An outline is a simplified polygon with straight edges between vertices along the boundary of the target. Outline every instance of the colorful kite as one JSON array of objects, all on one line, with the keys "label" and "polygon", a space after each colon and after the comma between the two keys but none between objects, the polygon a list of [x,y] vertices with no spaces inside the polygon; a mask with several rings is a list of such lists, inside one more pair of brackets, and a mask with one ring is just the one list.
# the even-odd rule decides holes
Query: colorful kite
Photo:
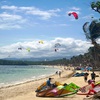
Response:
[{"label": "colorful kite", "polygon": [[25,49],[29,52],[30,52],[30,48]]},{"label": "colorful kite", "polygon": [[75,12],[71,12],[67,14],[70,16],[73,15],[75,19],[78,19],[78,14]]},{"label": "colorful kite", "polygon": [[39,42],[40,44],[44,44],[44,43],[41,39]]},{"label": "colorful kite", "polygon": [[55,52],[56,52],[60,49],[58,48],[62,45],[60,43],[56,43],[55,46]]}]

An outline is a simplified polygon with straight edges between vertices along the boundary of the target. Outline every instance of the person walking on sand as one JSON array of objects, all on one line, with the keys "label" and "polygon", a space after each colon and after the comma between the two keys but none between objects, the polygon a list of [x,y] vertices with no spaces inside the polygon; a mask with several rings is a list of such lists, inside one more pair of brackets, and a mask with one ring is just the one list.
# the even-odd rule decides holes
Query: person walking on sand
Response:
[{"label": "person walking on sand", "polygon": [[86,72],[84,75],[84,81],[87,82],[88,76],[89,74]]},{"label": "person walking on sand", "polygon": [[94,70],[91,74],[91,79],[95,81],[96,73],[95,75]]},{"label": "person walking on sand", "polygon": [[58,75],[59,73],[59,77],[61,77],[61,71],[59,71]]}]

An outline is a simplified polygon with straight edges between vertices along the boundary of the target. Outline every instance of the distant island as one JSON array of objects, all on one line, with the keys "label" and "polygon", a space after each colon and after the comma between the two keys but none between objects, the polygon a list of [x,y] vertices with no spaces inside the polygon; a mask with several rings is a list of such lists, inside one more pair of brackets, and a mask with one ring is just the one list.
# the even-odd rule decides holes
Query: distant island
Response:
[{"label": "distant island", "polygon": [[34,61],[20,60],[7,60],[1,59],[0,61],[0,65],[59,65],[57,64],[62,65],[68,65],[69,63],[68,64],[69,59],[63,58],[64,59],[60,59],[48,61]]}]

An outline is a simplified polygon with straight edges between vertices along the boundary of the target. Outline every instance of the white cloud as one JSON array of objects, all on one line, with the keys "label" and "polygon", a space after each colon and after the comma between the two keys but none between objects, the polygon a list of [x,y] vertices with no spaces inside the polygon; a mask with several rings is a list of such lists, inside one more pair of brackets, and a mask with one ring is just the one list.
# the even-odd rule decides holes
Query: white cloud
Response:
[{"label": "white cloud", "polygon": [[21,16],[17,15],[12,15],[5,12],[0,14],[0,18],[4,20],[2,21],[7,20],[21,20],[23,18]]},{"label": "white cloud", "polygon": [[17,10],[17,7],[15,6],[11,6],[3,5],[5,6],[1,6],[1,9],[13,10]]},{"label": "white cloud", "polygon": [[70,24],[66,24],[64,23],[60,24],[56,23],[58,24],[54,24],[51,26],[57,26],[58,28],[58,26],[62,27],[66,27],[70,26]]},{"label": "white cloud", "polygon": [[57,9],[42,10],[38,8],[34,7],[23,7],[25,6],[20,7],[12,5],[13,6],[3,5],[5,6],[1,6],[1,11],[4,11],[0,13],[0,29],[17,29],[25,27],[26,26],[24,25],[29,26],[37,25],[37,22],[31,22],[34,20],[30,20],[35,16],[38,16],[35,18],[38,18],[44,20],[50,19],[51,17],[58,16],[58,15],[57,13],[61,11],[61,10],[57,8]]},{"label": "white cloud", "polygon": [[37,8],[34,8],[25,12],[28,14],[34,15],[41,16],[39,17],[45,20],[50,18],[54,16],[58,16],[56,12],[59,12],[60,10],[61,9],[50,10],[44,11]]},{"label": "white cloud", "polygon": [[[55,38],[54,40],[48,41],[44,41],[44,44],[40,44],[39,41],[40,40],[36,40],[29,42],[20,42],[10,45],[2,47],[1,46],[0,53],[0,58],[4,58],[9,57],[14,58],[12,57],[17,58],[28,58],[26,57],[32,58],[30,57],[34,58],[47,57],[63,57],[72,56],[76,55],[83,54],[88,51],[88,48],[92,45],[90,44],[85,41],[80,40],[76,40],[72,38]],[[56,42],[57,43],[60,43],[61,45],[62,46],[55,47]],[[31,49],[30,50],[30,52],[28,52],[27,48]],[[18,50],[18,48],[20,48],[21,46],[22,50]],[[57,53],[56,51],[55,53],[55,49],[58,49]]]},{"label": "white cloud", "polygon": [[23,18],[21,17],[23,16],[13,14],[9,14],[5,12],[4,12],[0,14],[0,29],[8,29],[17,28],[21,28],[21,24],[24,24],[27,20]]},{"label": "white cloud", "polygon": [[19,29],[22,27],[19,25],[14,25],[11,23],[7,23],[5,24],[0,24],[0,29],[17,29],[15,28]]},{"label": "white cloud", "polygon": [[81,10],[81,9],[77,7],[73,7],[69,9],[77,11]]},{"label": "white cloud", "polygon": [[54,16],[58,16],[57,12],[60,12],[62,10],[58,9],[44,10],[38,9],[40,8],[32,7],[24,7],[10,6],[5,5],[1,7],[1,9],[10,10],[15,11],[13,12],[17,11],[16,12],[20,11],[21,12],[25,12],[27,14],[38,16],[42,19],[46,20]]}]

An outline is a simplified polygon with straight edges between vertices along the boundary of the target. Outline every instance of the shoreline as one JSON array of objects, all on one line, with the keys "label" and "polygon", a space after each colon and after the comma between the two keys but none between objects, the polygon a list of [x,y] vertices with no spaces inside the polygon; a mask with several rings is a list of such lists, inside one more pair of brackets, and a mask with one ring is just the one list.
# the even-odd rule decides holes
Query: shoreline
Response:
[{"label": "shoreline", "polygon": [[[16,83],[10,84],[3,86],[0,87],[0,89],[7,88],[20,85],[26,84],[31,82],[40,81],[46,79],[50,77],[55,77],[57,75],[54,73],[47,75],[43,77],[38,77],[37,79],[35,78],[36,79],[31,79],[24,81]],[[63,73],[63,69],[56,66],[56,67],[53,68],[58,68],[59,71],[60,69]],[[50,65],[49,67],[51,67]]]},{"label": "shoreline", "polygon": [[53,76],[54,74],[53,75],[49,75],[41,78],[35,79],[31,79],[24,81],[16,83],[8,84],[9,85],[0,86],[0,89],[5,88],[9,88],[10,87],[19,85],[24,84],[31,82],[40,80]]},{"label": "shoreline", "polygon": [[[51,77],[56,74],[53,72],[52,73],[52,74],[45,75],[41,77],[42,76],[38,76],[37,78],[32,79],[32,78],[21,81],[18,81],[6,84],[4,83],[0,83],[5,85],[1,85],[0,88],[0,89],[5,88],[9,88],[10,87],[19,85],[24,84],[35,81],[41,80],[46,78]],[[56,69],[57,67],[57,70],[62,70],[62,69],[56,66],[52,67],[53,66],[48,66],[49,67],[55,68]],[[46,68],[47,66],[47,65],[44,65]]]}]

